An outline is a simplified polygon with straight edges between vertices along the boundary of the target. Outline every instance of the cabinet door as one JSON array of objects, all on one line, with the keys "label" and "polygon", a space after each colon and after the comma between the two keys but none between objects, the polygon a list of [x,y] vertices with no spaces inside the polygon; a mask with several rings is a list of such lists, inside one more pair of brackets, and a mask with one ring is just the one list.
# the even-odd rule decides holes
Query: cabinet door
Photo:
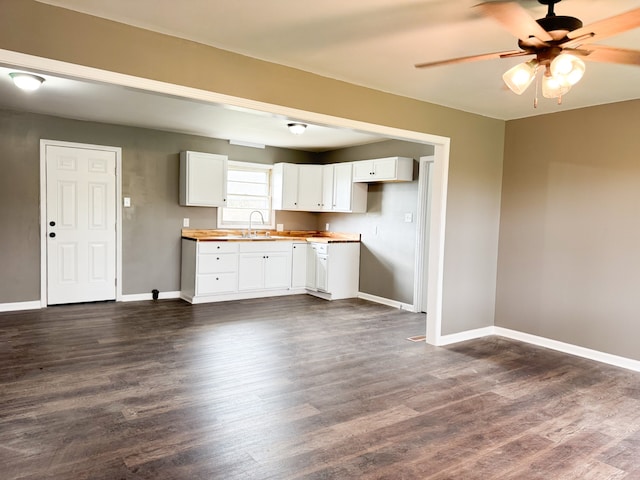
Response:
[{"label": "cabinet door", "polygon": [[329,279],[328,270],[328,256],[324,254],[319,254],[316,258],[316,288],[318,291],[329,292],[328,277]]},{"label": "cabinet door", "polygon": [[298,206],[300,210],[313,211],[320,211],[322,208],[322,185],[323,165],[298,165]]},{"label": "cabinet door", "polygon": [[298,210],[298,164],[279,163],[274,165],[272,173],[272,190],[273,208],[276,210]]},{"label": "cabinet door", "polygon": [[294,243],[292,249],[292,270],[291,284],[292,288],[302,288],[306,286],[307,258],[307,251],[308,245],[305,243]]},{"label": "cabinet door", "polygon": [[291,267],[290,262],[291,256],[287,253],[266,253],[264,261],[264,288],[289,288],[291,281]]},{"label": "cabinet door", "polygon": [[315,245],[311,244],[307,246],[307,254],[306,277],[306,282],[305,287],[312,290],[316,290],[316,272],[317,254]]},{"label": "cabinet door", "polygon": [[180,154],[180,204],[187,206],[200,206],[221,207],[226,205],[227,156],[214,154],[187,151]]},{"label": "cabinet door", "polygon": [[373,171],[374,175],[371,176],[376,180],[391,179],[396,179],[396,174],[397,158],[393,157],[389,158],[386,158],[374,160],[373,165]]},{"label": "cabinet door", "polygon": [[323,165],[322,188],[322,211],[332,211],[335,207],[334,201],[335,191],[335,170],[334,165]]},{"label": "cabinet door", "polygon": [[374,174],[374,170],[373,161],[367,160],[357,161],[353,163],[353,181],[365,181],[363,182],[371,181]]},{"label": "cabinet door", "polygon": [[351,210],[351,204],[353,184],[352,179],[352,164],[348,163],[349,164],[336,164],[334,167],[334,181],[333,204],[333,209],[337,211],[343,211],[347,212]]},{"label": "cabinet door", "polygon": [[261,253],[245,253],[239,255],[238,284],[238,288],[240,291],[247,290],[254,290],[263,288],[264,282],[264,258],[265,254]]}]

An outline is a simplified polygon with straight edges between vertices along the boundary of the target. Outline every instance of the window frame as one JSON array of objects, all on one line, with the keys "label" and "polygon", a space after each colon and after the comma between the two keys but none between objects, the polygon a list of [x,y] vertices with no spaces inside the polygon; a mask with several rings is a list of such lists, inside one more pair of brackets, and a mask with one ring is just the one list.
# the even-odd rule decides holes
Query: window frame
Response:
[{"label": "window frame", "polygon": [[[257,223],[252,225],[253,230],[273,230],[275,227],[275,212],[272,201],[272,177],[273,165],[249,162],[245,162],[234,160],[228,160],[227,171],[233,170],[233,167],[239,167],[244,169],[266,171],[268,175],[268,194],[267,194],[269,214],[269,222],[265,224],[260,223],[259,218]],[[243,223],[223,223],[223,217],[224,207],[217,207],[217,229],[231,230],[249,228],[249,222]],[[228,181],[227,177],[227,204],[229,200]]]}]

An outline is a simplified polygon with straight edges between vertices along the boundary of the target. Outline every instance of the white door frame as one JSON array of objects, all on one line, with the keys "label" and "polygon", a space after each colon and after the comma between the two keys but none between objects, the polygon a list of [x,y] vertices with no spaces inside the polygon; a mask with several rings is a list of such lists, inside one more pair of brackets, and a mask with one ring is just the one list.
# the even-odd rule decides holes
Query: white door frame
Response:
[{"label": "white door frame", "polygon": [[430,195],[433,171],[434,156],[425,156],[418,159],[419,164],[418,183],[418,200],[416,218],[416,237],[414,278],[413,311],[417,312],[426,311],[426,307],[427,295],[424,287],[428,285],[428,273],[429,225],[431,205],[431,195]]},{"label": "white door frame", "polygon": [[[250,110],[287,118],[295,118],[306,123],[351,129],[396,139],[434,145],[434,164],[431,200],[432,206],[428,229],[430,238],[429,246],[427,309],[430,319],[425,328],[428,343],[439,345],[441,334],[444,262],[446,207],[450,144],[450,138],[323,114],[213,92],[94,68],[26,54],[0,49],[0,63],[50,74],[113,84],[168,95],[229,106],[234,108]],[[118,288],[121,289],[121,260],[119,260]],[[122,198],[119,191],[117,199]],[[119,235],[122,228],[118,228]],[[119,204],[118,213],[121,209]]]},{"label": "white door frame", "polygon": [[48,146],[54,146],[109,151],[116,154],[116,194],[115,198],[116,208],[116,301],[120,301],[122,296],[122,206],[120,201],[122,188],[121,179],[122,149],[118,147],[76,143],[53,140],[41,139],[40,144],[40,237],[41,241],[40,262],[40,278],[41,282],[40,293],[40,304],[42,308],[47,307],[48,288],[47,283],[47,214],[46,150]]}]

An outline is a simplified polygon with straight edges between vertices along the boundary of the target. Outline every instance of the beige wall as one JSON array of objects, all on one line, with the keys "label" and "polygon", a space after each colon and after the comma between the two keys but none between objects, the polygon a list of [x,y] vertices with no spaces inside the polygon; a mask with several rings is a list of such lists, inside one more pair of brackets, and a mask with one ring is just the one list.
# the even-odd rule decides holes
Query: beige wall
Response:
[{"label": "beige wall", "polygon": [[365,88],[257,60],[176,38],[154,33],[27,0],[0,0],[0,48],[63,61],[212,91],[305,110],[404,129],[450,137],[451,147],[445,254],[443,328],[445,334],[491,325],[494,319],[497,246],[504,130],[503,122]]},{"label": "beige wall", "polygon": [[496,325],[560,341],[639,360],[640,310],[640,100],[636,100],[507,122],[499,253],[496,316]]}]

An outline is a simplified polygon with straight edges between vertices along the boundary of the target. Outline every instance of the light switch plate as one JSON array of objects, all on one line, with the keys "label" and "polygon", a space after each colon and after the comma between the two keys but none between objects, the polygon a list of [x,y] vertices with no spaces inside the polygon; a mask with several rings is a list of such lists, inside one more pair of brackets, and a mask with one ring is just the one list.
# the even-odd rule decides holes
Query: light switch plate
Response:
[{"label": "light switch plate", "polygon": [[404,214],[404,222],[406,223],[410,223],[413,221],[413,217],[411,212]]},{"label": "light switch plate", "polygon": [[127,207],[125,208],[131,207],[131,198],[129,197],[123,197],[123,207]]}]

